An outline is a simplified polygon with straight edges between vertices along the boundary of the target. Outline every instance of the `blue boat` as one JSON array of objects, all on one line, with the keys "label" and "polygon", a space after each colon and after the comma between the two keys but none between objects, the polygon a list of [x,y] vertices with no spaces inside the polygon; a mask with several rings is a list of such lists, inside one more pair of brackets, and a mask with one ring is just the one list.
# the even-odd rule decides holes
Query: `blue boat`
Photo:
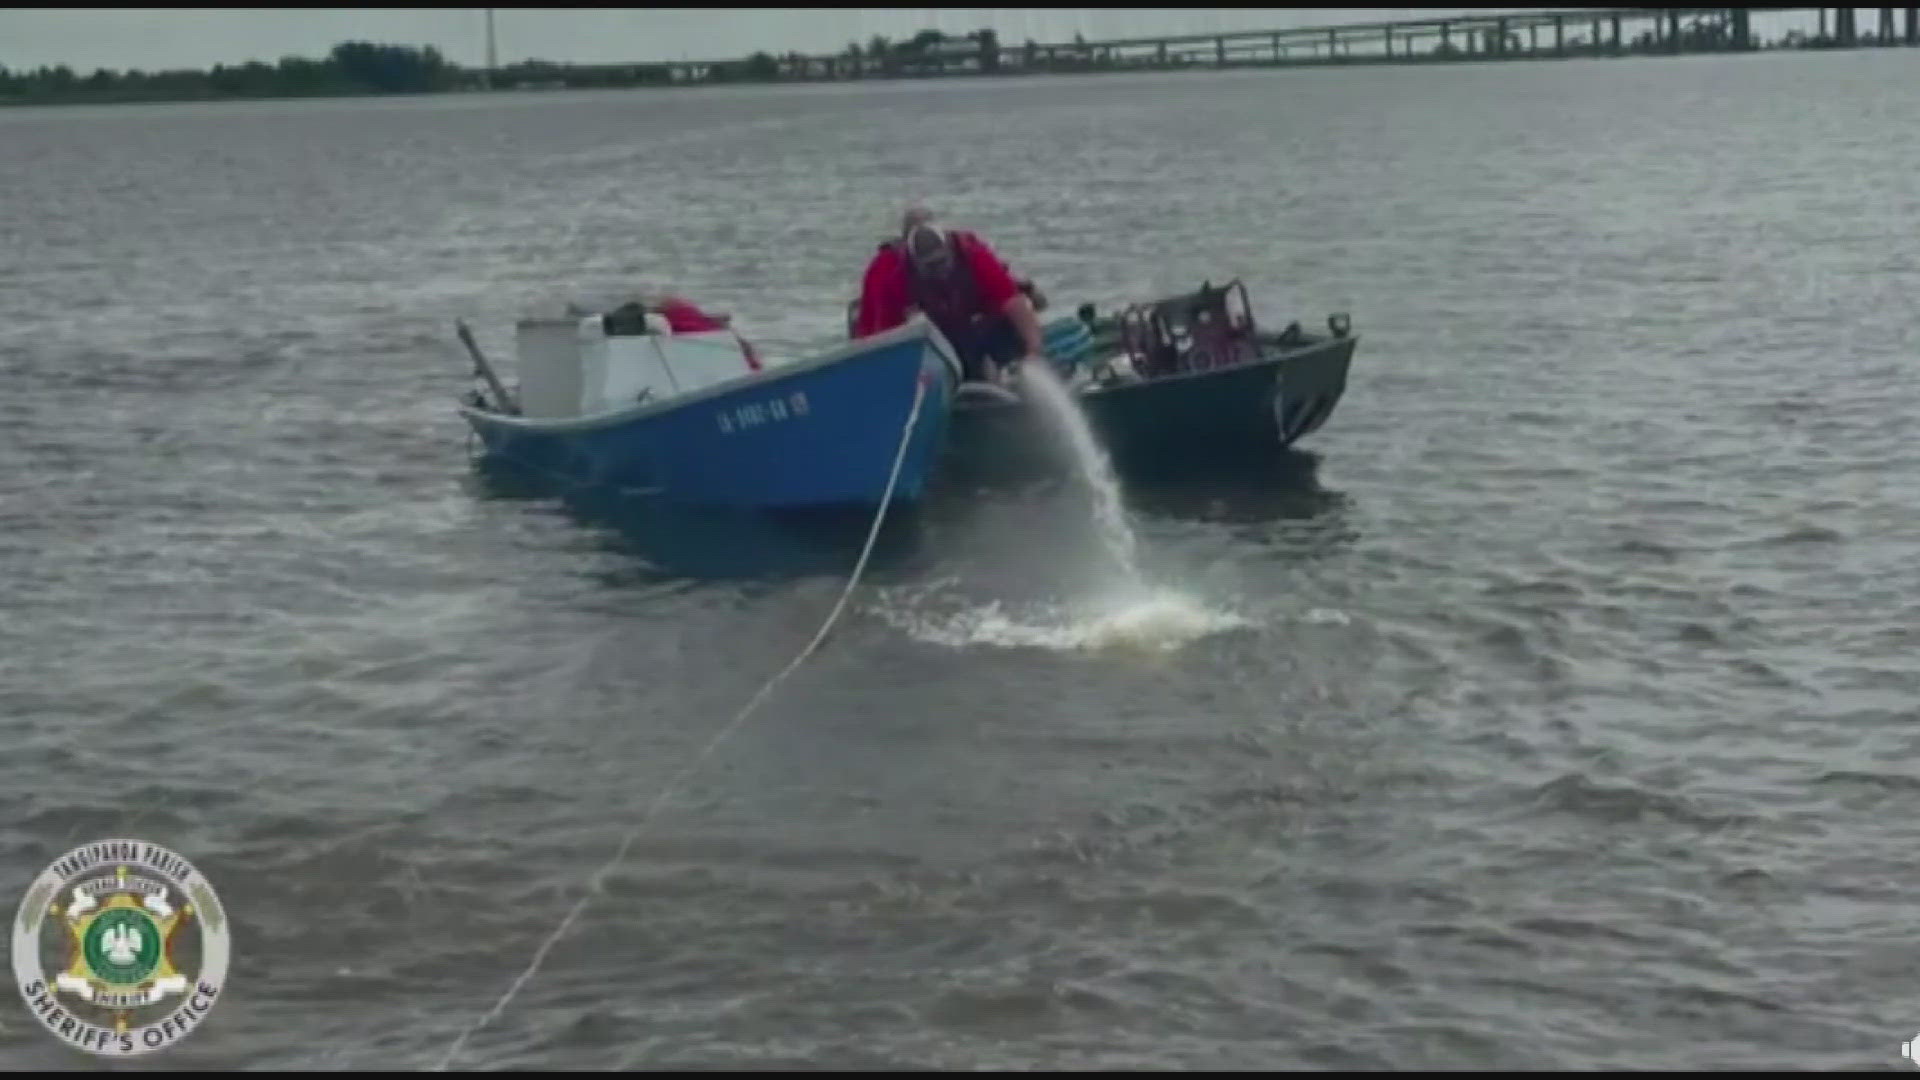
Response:
[{"label": "blue boat", "polygon": [[[764,368],[730,331],[679,335],[659,332],[656,321],[618,319],[616,314],[523,320],[516,324],[520,381],[515,394],[507,391],[462,324],[459,331],[492,394],[472,393],[459,410],[484,449],[485,460],[567,486],[613,490],[688,505],[771,511],[871,507],[881,503],[899,457],[892,502],[920,502],[942,451],[961,368],[944,336],[925,320],[847,343],[819,356]],[[909,435],[906,430],[917,392],[924,392]]]}]

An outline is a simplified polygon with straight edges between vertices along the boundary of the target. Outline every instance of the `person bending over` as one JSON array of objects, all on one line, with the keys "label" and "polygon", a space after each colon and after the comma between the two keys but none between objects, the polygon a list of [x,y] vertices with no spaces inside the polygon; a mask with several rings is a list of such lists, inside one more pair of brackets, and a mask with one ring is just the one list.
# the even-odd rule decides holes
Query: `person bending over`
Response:
[{"label": "person bending over", "polygon": [[1044,345],[1033,302],[988,243],[970,231],[946,229],[933,225],[923,212],[909,212],[900,238],[881,245],[864,276],[851,336],[860,338],[903,325],[915,311],[923,313],[953,345],[967,381],[995,381],[1021,360],[1044,360]]}]

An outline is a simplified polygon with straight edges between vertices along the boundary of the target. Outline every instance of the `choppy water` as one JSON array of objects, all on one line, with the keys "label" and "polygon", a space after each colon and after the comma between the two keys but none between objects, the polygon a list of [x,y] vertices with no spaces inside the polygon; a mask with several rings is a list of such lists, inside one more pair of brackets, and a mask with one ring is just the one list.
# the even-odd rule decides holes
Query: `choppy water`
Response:
[{"label": "choppy water", "polygon": [[[913,196],[981,229],[1064,305],[1245,276],[1270,321],[1349,310],[1362,337],[1346,402],[1278,479],[1128,491],[1144,569],[1188,599],[1156,623],[1180,648],[1095,630],[1101,541],[1074,488],[989,492],[936,507],[889,545],[835,636],[674,797],[525,992],[471,1041],[457,1067],[1882,1068],[1916,1029],[1911,909],[1919,825],[1920,441],[1920,254],[1920,52],[1879,53],[784,89],[0,112],[0,734],[0,887],[8,906],[46,861],[79,840],[131,832],[197,858],[236,921],[231,989],[207,1026],[151,1068],[423,1068],[497,998],[663,783],[814,634],[854,553],[816,550],[811,573],[762,580],[674,575],[673,554],[471,482],[452,398],[468,385],[450,320],[464,315],[497,353],[519,308],[643,279],[672,282],[788,349],[831,339],[878,231]],[[23,1068],[88,1067],[10,1005],[0,1009],[0,1058]]]}]

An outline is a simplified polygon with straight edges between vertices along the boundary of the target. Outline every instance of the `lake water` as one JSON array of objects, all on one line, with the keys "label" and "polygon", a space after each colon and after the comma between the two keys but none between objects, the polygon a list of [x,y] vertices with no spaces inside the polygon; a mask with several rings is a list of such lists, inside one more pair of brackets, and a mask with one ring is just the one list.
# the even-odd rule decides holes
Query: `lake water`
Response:
[{"label": "lake water", "polygon": [[[771,578],[688,576],[657,551],[545,502],[476,486],[454,400],[471,385],[452,319],[501,357],[522,310],[666,282],[790,355],[834,340],[871,248],[910,198],[981,231],[1062,306],[1148,297],[1240,275],[1268,323],[1350,312],[1361,339],[1346,400],[1278,478],[1127,492],[1143,567],[1206,615],[1177,649],[1086,649],[1069,612],[1098,582],[1102,545],[1084,493],[1059,485],[968,493],[933,506],[875,564],[829,642],[691,775],[526,987],[453,1063],[464,1068],[1891,1068],[1919,1025],[1911,912],[1920,829],[1920,377],[1920,51],[647,92],[0,111],[0,737],[0,891],[9,907],[48,860],[82,840],[132,834],[197,859],[233,917],[229,988],[205,1028],[142,1068],[423,1069],[499,997],[665,783],[809,640],[838,596],[858,545]],[[11,1004],[0,1010],[0,1057],[21,1069],[91,1067]]]}]

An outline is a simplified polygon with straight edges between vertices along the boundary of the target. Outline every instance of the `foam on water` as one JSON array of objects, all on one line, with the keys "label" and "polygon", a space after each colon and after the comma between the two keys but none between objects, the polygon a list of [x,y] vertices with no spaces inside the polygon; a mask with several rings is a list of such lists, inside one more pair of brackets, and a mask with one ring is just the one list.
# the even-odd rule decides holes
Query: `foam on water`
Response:
[{"label": "foam on water", "polygon": [[954,648],[976,647],[1031,648],[1068,652],[1171,652],[1202,638],[1255,625],[1250,618],[1217,608],[1177,591],[1149,589],[1090,601],[1012,603],[999,600],[978,601],[958,596],[891,594],[876,610],[884,620],[919,641]]}]

